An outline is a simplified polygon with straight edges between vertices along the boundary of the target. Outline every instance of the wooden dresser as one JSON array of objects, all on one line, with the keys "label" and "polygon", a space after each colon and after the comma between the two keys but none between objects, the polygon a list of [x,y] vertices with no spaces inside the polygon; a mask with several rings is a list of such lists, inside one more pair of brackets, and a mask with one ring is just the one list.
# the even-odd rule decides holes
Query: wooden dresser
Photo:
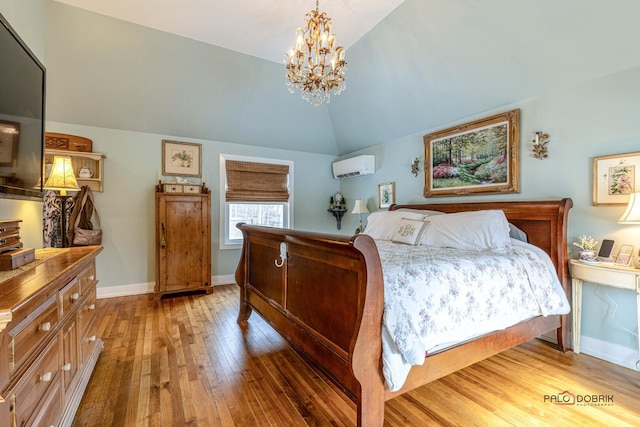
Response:
[{"label": "wooden dresser", "polygon": [[3,279],[0,286],[0,426],[66,426],[70,425],[103,346],[102,342],[96,335],[95,309],[97,280],[94,260],[103,247],[97,246],[59,249],[48,248],[36,250],[36,261],[20,267],[20,272],[13,277]]},{"label": "wooden dresser", "polygon": [[208,293],[212,293],[211,280],[211,195],[209,190],[204,189],[205,192],[192,194],[156,192],[156,276],[155,295],[157,300],[165,294],[192,291],[204,291]]}]

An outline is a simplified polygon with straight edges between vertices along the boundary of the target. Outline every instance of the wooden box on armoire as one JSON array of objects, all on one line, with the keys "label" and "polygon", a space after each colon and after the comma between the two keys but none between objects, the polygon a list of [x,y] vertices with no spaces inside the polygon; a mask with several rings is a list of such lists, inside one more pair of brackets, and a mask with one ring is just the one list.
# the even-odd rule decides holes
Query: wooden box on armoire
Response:
[{"label": "wooden box on armoire", "polygon": [[157,300],[166,294],[182,292],[202,290],[208,293],[212,292],[211,283],[211,210],[210,191],[203,187],[203,191],[197,194],[189,193],[165,193],[160,186],[155,196],[156,216],[156,273],[155,296]]}]

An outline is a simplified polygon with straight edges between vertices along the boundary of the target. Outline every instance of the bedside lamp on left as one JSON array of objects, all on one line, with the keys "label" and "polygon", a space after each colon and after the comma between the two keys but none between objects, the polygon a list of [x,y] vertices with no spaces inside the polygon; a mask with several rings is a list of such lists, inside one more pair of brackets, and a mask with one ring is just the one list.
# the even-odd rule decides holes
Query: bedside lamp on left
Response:
[{"label": "bedside lamp on left", "polygon": [[366,205],[367,204],[360,199],[356,199],[354,207],[351,213],[354,214],[359,214],[359,227],[356,229],[355,234],[359,234],[364,230],[362,222],[362,214],[365,213],[369,213],[369,212],[366,206]]},{"label": "bedside lamp on left", "polygon": [[72,196],[67,195],[67,190],[72,191],[76,191],[80,190],[74,172],[70,157],[64,156],[55,156],[49,177],[46,180],[44,187],[45,189],[58,191],[60,192],[54,200],[54,204],[59,212],[60,220],[61,237],[62,247],[68,247],[68,243],[66,237],[67,221],[69,213],[72,207],[70,201]]}]

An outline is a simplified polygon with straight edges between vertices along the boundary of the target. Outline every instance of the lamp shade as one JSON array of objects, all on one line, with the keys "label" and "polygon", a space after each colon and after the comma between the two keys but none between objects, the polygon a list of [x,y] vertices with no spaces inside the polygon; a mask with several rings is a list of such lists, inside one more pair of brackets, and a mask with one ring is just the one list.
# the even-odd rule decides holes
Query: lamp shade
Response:
[{"label": "lamp shade", "polygon": [[66,156],[54,156],[54,159],[50,174],[45,183],[44,188],[52,190],[59,190],[61,195],[66,195],[66,190],[79,190],[79,187],[75,177],[70,157]]},{"label": "lamp shade", "polygon": [[365,203],[360,199],[356,199],[354,207],[351,213],[356,214],[369,213]]},{"label": "lamp shade", "polygon": [[640,193],[632,193],[630,195],[628,205],[626,210],[618,221],[618,223],[627,224],[640,224]]}]

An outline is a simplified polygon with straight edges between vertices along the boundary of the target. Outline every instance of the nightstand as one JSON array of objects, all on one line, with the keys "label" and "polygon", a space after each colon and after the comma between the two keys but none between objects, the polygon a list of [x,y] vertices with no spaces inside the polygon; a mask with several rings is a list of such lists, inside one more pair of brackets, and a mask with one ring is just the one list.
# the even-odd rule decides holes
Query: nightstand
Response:
[{"label": "nightstand", "polygon": [[[639,312],[637,316],[638,327],[640,331],[640,270],[633,267],[628,267],[620,266],[610,263],[590,264],[586,264],[574,259],[570,260],[570,269],[572,280],[572,291],[573,295],[572,299],[573,313],[573,350],[576,354],[580,353],[581,308],[582,302],[582,283],[585,281],[596,284],[618,288],[627,289],[636,291],[638,308]],[[640,341],[637,348],[640,354]]]}]

